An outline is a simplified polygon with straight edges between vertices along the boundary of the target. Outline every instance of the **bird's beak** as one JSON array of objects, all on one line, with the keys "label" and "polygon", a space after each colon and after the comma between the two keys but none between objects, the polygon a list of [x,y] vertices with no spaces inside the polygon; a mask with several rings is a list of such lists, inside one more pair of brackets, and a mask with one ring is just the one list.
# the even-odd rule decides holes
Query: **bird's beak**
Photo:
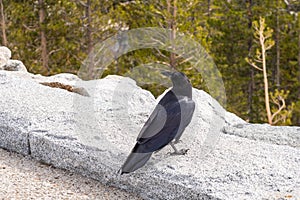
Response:
[{"label": "bird's beak", "polygon": [[162,71],[161,74],[165,76],[170,77],[173,75],[173,72],[167,71]]}]

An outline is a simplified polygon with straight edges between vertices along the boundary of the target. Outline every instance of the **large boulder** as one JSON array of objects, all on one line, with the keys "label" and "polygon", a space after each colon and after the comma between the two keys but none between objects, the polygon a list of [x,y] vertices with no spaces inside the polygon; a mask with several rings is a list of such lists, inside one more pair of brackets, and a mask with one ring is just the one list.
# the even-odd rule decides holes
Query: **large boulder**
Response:
[{"label": "large boulder", "polygon": [[22,71],[27,72],[27,70],[25,66],[22,61],[16,60],[8,60],[6,64],[2,67],[3,70],[12,71]]},{"label": "large boulder", "polygon": [[11,52],[9,48],[8,50],[8,48],[4,46],[0,46],[0,70],[4,68],[3,67],[7,64],[8,61],[11,57]]},{"label": "large boulder", "polygon": [[[181,138],[182,142],[178,144],[178,148],[190,148],[186,156],[173,156],[168,153],[173,151],[169,146],[154,154],[148,163],[142,168],[133,173],[120,176],[117,173],[130,151],[140,130],[157,102],[151,93],[138,87],[133,79],[116,76],[108,76],[104,79],[89,81],[82,81],[76,76],[67,74],[48,77],[21,72],[0,71],[0,147],[31,156],[36,159],[54,166],[77,172],[96,179],[103,183],[137,193],[144,199],[264,199],[300,199],[300,172],[299,127],[277,127],[250,124],[224,109],[208,94],[203,91],[194,89],[193,96],[196,103],[196,109],[191,123]],[[58,83],[76,88],[82,88],[90,95],[84,95],[59,87],[49,87],[41,82]]]},{"label": "large boulder", "polygon": [[15,71],[20,71],[27,72],[27,70],[25,66],[22,61],[16,60],[11,60],[11,50],[4,46],[0,46],[0,70]]}]

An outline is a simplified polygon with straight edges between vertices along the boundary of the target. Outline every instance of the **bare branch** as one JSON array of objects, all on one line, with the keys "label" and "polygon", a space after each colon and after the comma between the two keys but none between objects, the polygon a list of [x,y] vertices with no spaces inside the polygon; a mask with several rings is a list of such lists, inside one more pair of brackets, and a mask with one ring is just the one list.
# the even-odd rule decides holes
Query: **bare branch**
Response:
[{"label": "bare branch", "polygon": [[263,69],[257,66],[255,63],[248,59],[246,59],[246,62],[249,64],[253,67],[261,71],[263,71]]},{"label": "bare branch", "polygon": [[85,7],[87,7],[87,4],[79,0],[77,0],[78,3]]},{"label": "bare branch", "polygon": [[193,59],[194,56],[191,56],[187,58],[180,62],[179,65],[180,65],[189,61],[192,59]]},{"label": "bare branch", "polygon": [[258,67],[258,66],[253,63],[251,65],[255,68],[261,71],[263,71],[263,69]]},{"label": "bare branch", "polygon": [[264,49],[267,50],[268,50],[272,48],[274,46],[272,44],[268,46]]},{"label": "bare branch", "polygon": [[161,41],[159,40],[152,37],[151,36],[151,40],[155,42],[162,44],[160,45],[166,45]]},{"label": "bare branch", "polygon": [[168,63],[163,61],[155,61],[154,63],[165,65],[169,67],[170,67],[172,66]]},{"label": "bare branch", "polygon": [[276,124],[280,121],[285,121],[286,120],[286,116],[282,116],[273,122],[272,123],[272,124]]},{"label": "bare branch", "polygon": [[48,53],[48,56],[52,55],[52,54],[62,50],[63,49],[55,49],[57,50],[53,50]]},{"label": "bare branch", "polygon": [[272,95],[271,98],[274,104],[275,103],[278,107],[279,108],[280,108],[280,104],[278,100]]},{"label": "bare branch", "polygon": [[164,27],[162,23],[159,21],[158,24],[159,22],[159,26],[163,28]]},{"label": "bare branch", "polygon": [[22,24],[22,26],[26,29],[30,31],[36,31],[36,28],[32,28],[27,26],[28,25]]},{"label": "bare branch", "polygon": [[255,62],[262,63],[262,59],[253,59]]},{"label": "bare branch", "polygon": [[254,30],[258,32],[259,30],[257,25],[255,25],[253,26]]},{"label": "bare branch", "polygon": [[288,7],[290,4],[288,0],[284,0],[285,3]]},{"label": "bare branch", "polygon": [[158,48],[155,48],[155,49],[159,55],[160,56],[166,59],[168,59],[168,57],[161,52]]},{"label": "bare branch", "polygon": [[[271,116],[272,121],[274,118],[274,117],[280,113],[282,109],[284,109],[286,106],[285,101],[281,96],[277,97],[280,99],[278,100],[282,102],[282,104],[276,112],[272,114],[274,115]],[[279,104],[278,102],[277,106]]]}]

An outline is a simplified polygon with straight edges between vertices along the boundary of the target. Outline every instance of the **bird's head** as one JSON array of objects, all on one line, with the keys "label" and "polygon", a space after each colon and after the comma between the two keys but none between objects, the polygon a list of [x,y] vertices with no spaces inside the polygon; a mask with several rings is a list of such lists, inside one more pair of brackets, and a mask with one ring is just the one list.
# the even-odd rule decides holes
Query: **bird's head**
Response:
[{"label": "bird's head", "polygon": [[173,84],[173,90],[180,95],[183,95],[191,97],[192,93],[192,86],[188,78],[184,73],[175,71],[176,72],[164,71],[163,70],[162,74],[168,77],[170,77]]}]

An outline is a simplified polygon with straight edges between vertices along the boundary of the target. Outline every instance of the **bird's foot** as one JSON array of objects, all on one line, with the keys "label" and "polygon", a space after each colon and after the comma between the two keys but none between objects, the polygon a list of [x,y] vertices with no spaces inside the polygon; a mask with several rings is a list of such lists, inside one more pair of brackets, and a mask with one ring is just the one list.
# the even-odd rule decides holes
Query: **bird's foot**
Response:
[{"label": "bird's foot", "polygon": [[123,173],[121,168],[115,173],[115,177],[117,177],[119,179]]},{"label": "bird's foot", "polygon": [[176,140],[172,143],[174,144],[177,144],[182,142],[182,140],[178,140],[180,139]]},{"label": "bird's foot", "polygon": [[174,151],[173,153],[170,153],[170,155],[185,155],[189,149],[185,149],[177,150],[177,149],[174,144],[173,142],[170,143],[171,147],[175,150]]},{"label": "bird's foot", "polygon": [[178,152],[178,150],[171,153],[169,154],[172,155],[186,155],[189,149],[183,149],[179,150]]}]

